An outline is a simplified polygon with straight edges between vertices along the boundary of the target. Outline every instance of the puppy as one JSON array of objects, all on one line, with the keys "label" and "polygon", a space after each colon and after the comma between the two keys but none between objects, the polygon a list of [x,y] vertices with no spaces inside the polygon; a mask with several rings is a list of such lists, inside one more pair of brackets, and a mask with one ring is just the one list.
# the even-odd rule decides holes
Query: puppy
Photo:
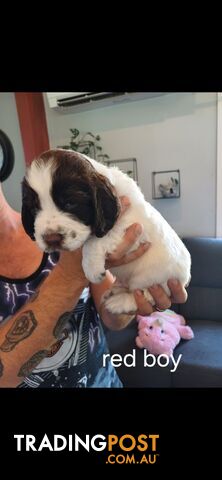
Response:
[{"label": "puppy", "polygon": [[[116,267],[110,269],[117,280],[112,288],[106,295],[104,299],[106,308],[114,314],[133,314],[138,309],[132,292],[136,289],[142,289],[148,301],[154,304],[153,298],[146,288],[159,283],[168,295],[171,295],[166,282],[171,278],[176,278],[183,286],[187,285],[190,279],[191,259],[188,251],[178,236],[157,210],[146,201],[136,182],[121,171],[117,167],[109,168],[86,156],[70,150],[55,149],[45,152],[38,159],[34,160],[28,170],[22,184],[23,197],[22,210],[22,221],[25,230],[30,237],[37,242],[40,248],[48,253],[57,250],[68,250],[72,251],[83,246],[83,268],[86,276],[91,283],[100,283],[105,276],[105,260],[107,253],[112,253],[120,243],[127,228],[133,223],[137,222],[143,224],[143,231],[134,245],[129,251],[137,249],[140,244],[147,241],[151,243],[150,248],[139,258],[127,264]],[[128,196],[131,205],[119,218],[120,208],[119,196]]]}]

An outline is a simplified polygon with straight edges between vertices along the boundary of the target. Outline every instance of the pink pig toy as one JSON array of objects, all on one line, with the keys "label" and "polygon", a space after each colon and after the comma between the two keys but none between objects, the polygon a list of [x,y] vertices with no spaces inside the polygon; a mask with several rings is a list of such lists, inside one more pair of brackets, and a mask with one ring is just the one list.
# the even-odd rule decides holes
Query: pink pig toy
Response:
[{"label": "pink pig toy", "polygon": [[147,349],[151,354],[156,355],[165,354],[169,356],[173,354],[173,351],[182,338],[188,340],[194,337],[193,331],[190,327],[185,325],[185,320],[183,316],[177,314],[170,310],[167,310],[163,312],[155,312],[148,316],[147,317],[137,316],[138,326],[138,335],[136,338],[136,343],[138,347]]}]

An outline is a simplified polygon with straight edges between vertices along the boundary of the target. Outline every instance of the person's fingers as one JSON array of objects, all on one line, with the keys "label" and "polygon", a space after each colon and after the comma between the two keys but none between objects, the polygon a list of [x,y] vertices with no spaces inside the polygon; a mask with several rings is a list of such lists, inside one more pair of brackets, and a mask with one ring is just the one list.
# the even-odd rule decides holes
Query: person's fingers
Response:
[{"label": "person's fingers", "polygon": [[136,241],[141,234],[143,229],[142,225],[136,223],[131,225],[130,226],[126,231],[122,240],[120,244],[115,251],[111,254],[107,254],[107,257],[106,257],[108,261],[114,261],[118,260],[125,255],[130,248]]},{"label": "person's fingers", "polygon": [[168,286],[171,292],[171,298],[167,295],[163,288],[159,285],[154,285],[148,289],[154,299],[155,305],[153,306],[147,301],[142,291],[138,290],[134,292],[135,299],[138,307],[138,314],[143,315],[141,316],[149,315],[157,308],[163,311],[171,307],[171,302],[176,303],[184,303],[187,298],[187,293],[184,287],[176,280],[172,279],[168,281]]},{"label": "person's fingers", "polygon": [[106,265],[105,263],[106,268],[127,264],[138,258],[144,254],[149,248],[151,244],[147,242],[142,244],[134,251],[121,257],[120,258],[118,254],[116,255],[115,253],[109,256],[107,256]]},{"label": "person's fingers", "polygon": [[119,217],[120,216],[127,210],[127,209],[130,205],[130,201],[128,197],[126,196],[121,196],[119,197],[121,209]]},{"label": "person's fingers", "polygon": [[165,310],[171,307],[171,300],[167,295],[166,293],[160,285],[154,285],[151,287],[149,287],[149,291],[151,294],[155,302],[155,306],[159,309],[161,310]]},{"label": "person's fingers", "polygon": [[122,263],[125,264],[129,263],[137,258],[138,258],[144,254],[149,248],[151,244],[149,242],[145,242],[147,243],[140,244],[140,246],[134,251],[130,253],[125,255],[122,259]]},{"label": "person's fingers", "polygon": [[187,294],[186,289],[182,286],[178,280],[174,279],[170,279],[168,282],[168,286],[171,292],[171,301],[174,303],[185,303],[187,299]]},{"label": "person's fingers", "polygon": [[149,315],[154,312],[154,308],[152,306],[147,300],[144,295],[142,291],[138,290],[135,291],[134,292],[133,291],[136,302],[138,308],[137,313],[140,315],[144,316]]}]

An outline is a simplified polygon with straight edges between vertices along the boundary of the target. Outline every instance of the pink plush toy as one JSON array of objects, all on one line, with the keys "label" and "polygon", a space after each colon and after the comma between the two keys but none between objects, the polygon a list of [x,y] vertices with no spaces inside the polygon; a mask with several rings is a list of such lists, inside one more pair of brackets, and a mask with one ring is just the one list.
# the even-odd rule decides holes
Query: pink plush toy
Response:
[{"label": "pink plush toy", "polygon": [[146,348],[151,354],[156,355],[163,354],[172,355],[174,349],[181,339],[192,339],[194,336],[192,329],[188,326],[185,325],[185,320],[183,316],[177,314],[170,310],[167,310],[163,312],[155,312],[148,316],[147,317],[137,316],[138,326],[138,335],[136,338],[136,343],[139,348]]}]

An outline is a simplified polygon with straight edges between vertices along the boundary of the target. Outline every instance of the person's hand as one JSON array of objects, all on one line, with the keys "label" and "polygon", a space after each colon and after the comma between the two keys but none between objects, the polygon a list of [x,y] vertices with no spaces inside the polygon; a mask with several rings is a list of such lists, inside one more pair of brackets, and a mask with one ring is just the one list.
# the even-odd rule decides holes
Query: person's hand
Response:
[{"label": "person's hand", "polygon": [[134,294],[138,309],[137,314],[144,316],[149,315],[158,309],[162,311],[166,310],[166,309],[170,308],[172,303],[185,303],[187,299],[187,293],[184,287],[178,281],[174,279],[169,279],[168,284],[171,293],[170,297],[166,294],[163,288],[159,285],[152,286],[148,289],[155,301],[155,306],[152,306],[146,299],[142,291],[138,290],[135,291]]},{"label": "person's hand", "polygon": [[[124,235],[122,240],[116,250],[112,254],[108,254],[106,258],[105,268],[107,269],[129,263],[130,262],[143,255],[148,249],[150,245],[148,242],[139,245],[139,247],[134,251],[130,253],[127,253],[137,240],[141,234],[143,230],[142,225],[138,223],[134,223],[127,229]],[[120,217],[130,205],[129,198],[124,196],[120,198],[121,204],[121,208]]]}]

